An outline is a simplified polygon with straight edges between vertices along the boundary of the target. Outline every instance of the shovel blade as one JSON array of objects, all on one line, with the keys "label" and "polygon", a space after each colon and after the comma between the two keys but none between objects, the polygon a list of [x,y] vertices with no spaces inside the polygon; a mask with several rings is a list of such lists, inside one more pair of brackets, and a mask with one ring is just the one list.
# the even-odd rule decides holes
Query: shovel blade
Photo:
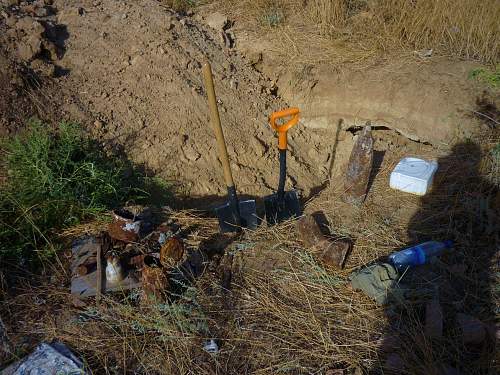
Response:
[{"label": "shovel blade", "polygon": [[214,209],[219,220],[219,225],[221,233],[232,232],[238,232],[243,227],[251,229],[255,229],[258,225],[258,218],[256,212],[256,205],[255,200],[242,200],[238,202],[239,206],[239,218],[229,202],[228,202]]},{"label": "shovel blade", "polygon": [[266,220],[268,225],[272,225],[276,224],[293,217],[299,217],[302,213],[297,193],[295,190],[290,190],[292,191],[285,192],[283,199],[281,201],[276,193],[265,197],[264,200]]}]

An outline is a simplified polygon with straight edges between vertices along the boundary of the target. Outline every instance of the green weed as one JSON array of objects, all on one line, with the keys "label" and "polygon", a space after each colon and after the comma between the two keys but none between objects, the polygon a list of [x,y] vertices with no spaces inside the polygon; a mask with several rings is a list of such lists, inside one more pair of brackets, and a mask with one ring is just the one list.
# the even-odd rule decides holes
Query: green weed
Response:
[{"label": "green weed", "polygon": [[471,78],[484,83],[492,88],[500,88],[500,65],[497,65],[494,70],[483,68],[479,68],[473,69],[470,73],[470,78]]},{"label": "green weed", "polygon": [[89,139],[84,136],[77,125],[69,123],[61,123],[56,131],[52,131],[41,123],[34,120],[23,135],[2,142],[2,148],[5,155],[6,183],[0,187],[0,260],[6,257],[25,257],[30,261],[36,253],[39,258],[50,254],[53,249],[50,239],[51,235],[56,231],[96,217],[108,210],[130,201],[140,202],[146,200],[149,196],[148,190],[154,188],[165,191],[163,197],[169,197],[165,186],[158,186],[156,181],[145,177],[128,162],[117,157],[109,157]]},{"label": "green weed", "polygon": [[285,18],[284,14],[282,10],[274,7],[267,9],[265,13],[262,16],[261,21],[264,25],[272,27],[275,27],[279,25],[283,22]]}]

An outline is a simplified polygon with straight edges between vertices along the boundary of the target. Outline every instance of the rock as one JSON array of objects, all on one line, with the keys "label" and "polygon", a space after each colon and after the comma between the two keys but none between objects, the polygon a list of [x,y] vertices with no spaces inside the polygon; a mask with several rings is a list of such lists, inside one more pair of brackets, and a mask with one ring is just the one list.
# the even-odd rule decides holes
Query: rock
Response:
[{"label": "rock", "polygon": [[98,132],[102,131],[103,127],[104,127],[104,123],[103,122],[99,120],[95,120],[93,125],[94,125],[93,131]]},{"label": "rock", "polygon": [[31,62],[31,68],[36,71],[41,73],[46,76],[51,77],[53,77],[55,72],[55,66],[40,59],[37,59]]},{"label": "rock", "polygon": [[228,18],[220,13],[218,12],[214,12],[207,16],[206,20],[206,24],[212,28],[216,30],[224,30],[228,23]]},{"label": "rock", "polygon": [[441,306],[438,299],[436,298],[426,303],[425,320],[425,327],[424,329],[425,335],[431,338],[438,338],[442,336],[443,332],[443,314]]},{"label": "rock", "polygon": [[17,5],[19,4],[19,0],[0,0],[0,4],[6,7]]},{"label": "rock", "polygon": [[456,317],[458,328],[462,337],[462,341],[466,344],[478,344],[482,342],[486,337],[486,327],[481,321],[476,318],[466,314],[458,313]]},{"label": "rock", "polygon": [[68,8],[64,8],[64,10],[59,11],[58,14],[59,23],[64,24],[66,24],[68,19],[71,18],[76,17],[83,16],[87,13],[83,7],[66,7]]},{"label": "rock", "polygon": [[37,21],[30,17],[23,17],[17,21],[16,25],[15,25],[18,30],[22,30],[23,31],[27,34],[34,34],[39,36],[40,35],[45,31],[44,27]]},{"label": "rock", "polygon": [[191,145],[187,144],[183,151],[184,152],[184,156],[190,161],[197,161],[201,156],[201,155],[198,151],[194,149],[193,145]]},{"label": "rock", "polygon": [[5,22],[8,27],[13,27],[15,26],[17,22],[17,18],[13,16],[11,16],[7,18]]},{"label": "rock", "polygon": [[47,17],[49,14],[48,9],[45,7],[37,7],[39,8],[35,8],[34,13],[37,17]]},{"label": "rock", "polygon": [[42,45],[40,36],[33,35],[26,40],[21,41],[18,46],[18,55],[21,59],[26,61],[30,61],[40,54]]},{"label": "rock", "polygon": [[48,40],[44,39],[42,43],[43,48],[47,53],[50,60],[53,61],[59,60],[61,56],[60,48],[57,46],[52,42]]}]

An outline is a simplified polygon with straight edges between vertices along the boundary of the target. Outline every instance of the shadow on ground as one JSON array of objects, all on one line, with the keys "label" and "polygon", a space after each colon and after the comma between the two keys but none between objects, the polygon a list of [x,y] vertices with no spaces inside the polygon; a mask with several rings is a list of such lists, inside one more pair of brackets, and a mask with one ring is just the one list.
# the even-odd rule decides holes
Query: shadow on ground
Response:
[{"label": "shadow on ground", "polygon": [[[408,227],[409,237],[415,244],[430,240],[454,240],[455,248],[431,264],[408,270],[399,281],[409,289],[404,304],[386,306],[385,313],[389,324],[378,356],[379,362],[368,372],[375,374],[472,374],[476,375],[497,373],[495,369],[496,342],[494,324],[498,314],[498,258],[499,234],[498,215],[493,205],[493,199],[498,192],[498,187],[493,185],[480,175],[481,150],[476,143],[461,143],[453,147],[450,154],[438,160],[439,168],[432,191],[421,199],[420,208],[411,220]],[[435,307],[438,300],[441,311]],[[442,316],[442,331],[439,322]]]}]

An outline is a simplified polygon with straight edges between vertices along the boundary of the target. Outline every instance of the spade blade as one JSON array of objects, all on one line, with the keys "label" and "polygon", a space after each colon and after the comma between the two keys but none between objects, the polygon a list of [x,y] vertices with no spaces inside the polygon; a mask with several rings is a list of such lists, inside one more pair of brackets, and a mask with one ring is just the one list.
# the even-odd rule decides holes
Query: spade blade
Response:
[{"label": "spade blade", "polygon": [[293,217],[299,217],[302,213],[297,193],[295,190],[292,190],[284,193],[283,199],[280,200],[277,193],[264,197],[264,201],[266,218],[268,225],[272,225],[276,224]]},{"label": "spade blade", "polygon": [[258,226],[258,218],[256,214],[256,205],[255,200],[242,200],[238,202],[240,221],[237,215],[234,211],[229,201],[220,206],[215,208],[215,212],[219,220],[219,225],[221,233],[230,232],[235,232],[240,231],[242,227],[254,229]]}]

